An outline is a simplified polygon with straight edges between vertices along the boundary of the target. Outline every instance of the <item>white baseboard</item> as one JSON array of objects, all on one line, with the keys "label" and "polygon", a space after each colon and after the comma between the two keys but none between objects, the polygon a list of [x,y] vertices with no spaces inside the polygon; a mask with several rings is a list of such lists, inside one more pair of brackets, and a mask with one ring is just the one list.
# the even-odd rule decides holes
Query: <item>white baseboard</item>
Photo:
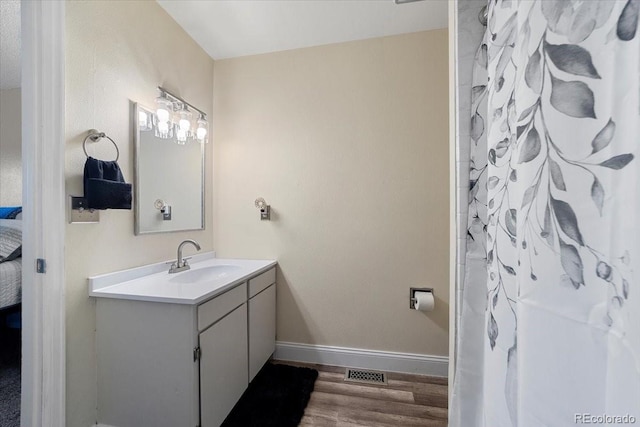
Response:
[{"label": "white baseboard", "polygon": [[358,368],[442,377],[448,377],[448,357],[407,353],[391,352],[350,348],[304,344],[277,341],[274,359],[282,360]]}]

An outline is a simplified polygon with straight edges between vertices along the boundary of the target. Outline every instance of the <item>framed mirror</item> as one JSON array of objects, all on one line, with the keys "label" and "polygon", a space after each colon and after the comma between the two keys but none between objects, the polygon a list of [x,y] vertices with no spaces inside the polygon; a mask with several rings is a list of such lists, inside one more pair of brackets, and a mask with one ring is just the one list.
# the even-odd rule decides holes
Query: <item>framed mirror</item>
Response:
[{"label": "framed mirror", "polygon": [[205,145],[197,141],[190,141],[180,144],[175,136],[168,138],[160,138],[154,124],[152,110],[135,103],[132,116],[135,144],[135,235],[168,232],[198,230],[204,229],[204,179]]}]

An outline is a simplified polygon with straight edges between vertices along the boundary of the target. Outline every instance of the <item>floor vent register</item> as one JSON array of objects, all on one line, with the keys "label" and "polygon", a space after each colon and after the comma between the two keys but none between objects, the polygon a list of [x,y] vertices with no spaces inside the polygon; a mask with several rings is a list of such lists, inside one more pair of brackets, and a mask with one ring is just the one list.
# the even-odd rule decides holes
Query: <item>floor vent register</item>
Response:
[{"label": "floor vent register", "polygon": [[354,382],[367,384],[386,385],[387,383],[387,378],[386,374],[382,372],[366,370],[358,369],[347,368],[345,375],[345,381],[350,382]]}]

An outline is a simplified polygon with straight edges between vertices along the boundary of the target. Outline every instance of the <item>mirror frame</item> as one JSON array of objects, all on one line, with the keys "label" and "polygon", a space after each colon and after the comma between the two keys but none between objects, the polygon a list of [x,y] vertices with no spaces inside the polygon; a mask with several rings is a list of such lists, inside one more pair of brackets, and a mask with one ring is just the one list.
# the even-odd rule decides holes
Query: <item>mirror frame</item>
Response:
[{"label": "mirror frame", "polygon": [[154,114],[152,109],[135,102],[132,102],[132,115],[131,119],[133,124],[134,154],[134,204],[135,208],[134,215],[134,231],[135,235],[143,235],[205,230],[205,201],[206,193],[205,189],[206,177],[205,161],[206,157],[205,144],[199,143],[201,147],[201,177],[200,181],[201,187],[201,226],[198,228],[189,228],[173,230],[143,231],[140,228],[140,171],[139,167],[140,145],[140,132],[138,118],[138,113],[141,110],[148,114]]}]

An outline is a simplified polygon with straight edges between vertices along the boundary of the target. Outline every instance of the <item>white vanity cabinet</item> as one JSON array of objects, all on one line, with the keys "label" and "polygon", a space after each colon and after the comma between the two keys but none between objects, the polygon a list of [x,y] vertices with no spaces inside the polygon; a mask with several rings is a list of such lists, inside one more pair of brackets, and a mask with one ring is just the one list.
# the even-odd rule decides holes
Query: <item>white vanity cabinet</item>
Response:
[{"label": "white vanity cabinet", "polygon": [[[248,385],[246,360],[243,356],[248,354],[248,338],[246,293],[247,288],[244,284],[198,307],[199,348],[200,368],[201,372],[200,381],[200,408],[202,427],[208,427],[220,426]],[[228,307],[238,307],[228,313]]]},{"label": "white vanity cabinet", "polygon": [[253,379],[260,369],[273,353],[275,349],[276,329],[276,300],[275,269],[272,269],[249,281],[248,292],[249,290],[248,308],[249,316],[248,320],[249,330],[249,382]]},{"label": "white vanity cabinet", "polygon": [[247,387],[250,380],[271,356],[275,346],[275,266],[241,278],[241,283],[233,283],[211,298],[196,303],[138,300],[132,298],[98,297],[96,303],[96,315],[98,374],[98,423],[115,427],[139,427],[143,426],[166,427],[216,427],[221,424]]},{"label": "white vanity cabinet", "polygon": [[97,300],[96,308],[98,409],[98,424],[116,427],[133,427],[150,426],[167,427],[199,425],[199,364],[197,360],[198,334],[195,317],[196,307],[190,305],[102,298]]}]

